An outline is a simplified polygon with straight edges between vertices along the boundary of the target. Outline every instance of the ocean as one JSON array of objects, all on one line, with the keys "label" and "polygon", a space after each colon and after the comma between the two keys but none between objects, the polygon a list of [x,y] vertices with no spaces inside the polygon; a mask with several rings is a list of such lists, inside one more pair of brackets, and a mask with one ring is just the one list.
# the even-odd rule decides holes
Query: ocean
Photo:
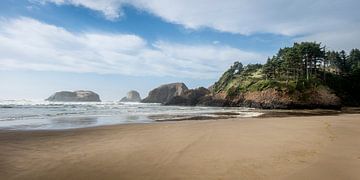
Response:
[{"label": "ocean", "polygon": [[137,123],[151,123],[163,121],[176,121],[190,119],[207,119],[237,117],[254,117],[262,115],[262,112],[257,112],[250,108],[238,107],[196,107],[174,106],[164,106],[160,104],[152,103],[124,103],[116,101],[94,102],[51,102],[39,100],[0,100],[0,129],[13,130],[55,130],[81,128],[107,125]]}]

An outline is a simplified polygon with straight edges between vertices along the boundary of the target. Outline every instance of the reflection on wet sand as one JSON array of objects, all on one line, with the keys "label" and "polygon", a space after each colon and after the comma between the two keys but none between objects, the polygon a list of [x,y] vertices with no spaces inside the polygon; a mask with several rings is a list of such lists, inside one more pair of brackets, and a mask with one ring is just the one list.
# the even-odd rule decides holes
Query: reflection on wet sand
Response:
[{"label": "reflection on wet sand", "polygon": [[98,117],[62,117],[60,118],[55,118],[51,119],[51,126],[55,127],[70,127],[68,128],[74,127],[85,126],[89,126],[97,124],[98,120]]},{"label": "reflection on wet sand", "polygon": [[[128,112],[123,114],[99,115],[71,114],[69,112],[65,115],[54,117],[47,117],[43,118],[31,117],[17,119],[5,121],[1,121],[3,128],[1,129],[26,130],[37,130],[66,129],[83,128],[99,126],[119,124],[140,123],[162,122],[171,121],[203,120],[231,119],[229,118],[243,119],[251,117],[258,118],[283,117],[291,117],[320,116],[324,116],[332,115],[336,116],[342,114],[360,114],[360,108],[355,108],[347,107],[340,110],[326,110],[322,109],[304,110],[272,110],[250,109],[238,108],[240,109],[228,109],[224,110],[220,109],[216,111],[209,110],[190,113],[171,113],[167,112],[145,113]],[[170,107],[173,109],[178,109],[183,107]]]},{"label": "reflection on wet sand", "polygon": [[263,112],[263,114],[257,117],[260,117],[258,118],[277,117],[282,117],[301,116],[326,116],[331,115],[350,114],[360,114],[360,108],[349,107],[345,107],[340,110],[330,110],[322,109],[294,110],[256,110],[259,112]]},{"label": "reflection on wet sand", "polygon": [[[350,114],[360,114],[360,108],[348,107],[344,108],[340,110],[315,109],[309,109],[299,110],[301,109],[293,110],[286,110],[280,109],[274,110],[254,109],[252,110],[253,114],[252,118],[260,118],[283,117],[295,117],[318,116],[327,116],[331,115]],[[193,116],[185,115],[163,115],[149,116],[149,118],[157,122],[174,121],[199,120],[214,120],[219,119],[242,118],[250,118],[246,116],[241,116],[241,113],[233,112],[216,112],[214,113],[210,113],[207,115],[191,115]]]}]

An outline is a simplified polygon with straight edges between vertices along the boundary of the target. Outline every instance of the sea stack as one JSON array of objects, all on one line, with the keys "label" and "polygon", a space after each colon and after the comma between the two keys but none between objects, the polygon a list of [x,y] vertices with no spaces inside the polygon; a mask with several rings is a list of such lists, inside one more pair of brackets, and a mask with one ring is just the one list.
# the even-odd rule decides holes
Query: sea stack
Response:
[{"label": "sea stack", "polygon": [[46,101],[63,102],[99,102],[101,101],[99,95],[91,91],[80,90],[78,91],[71,92],[69,91],[63,91],[57,92],[45,100],[48,100]]},{"label": "sea stack", "polygon": [[139,92],[135,91],[136,90],[132,90],[128,92],[126,97],[124,97],[119,101],[124,102],[140,102],[141,100],[141,98]]},{"label": "sea stack", "polygon": [[150,91],[148,97],[147,97],[141,101],[145,103],[165,103],[169,101],[171,99],[176,96],[180,96],[184,94],[184,92],[188,90],[187,86],[183,83],[170,83],[172,84],[168,84],[162,85]]}]

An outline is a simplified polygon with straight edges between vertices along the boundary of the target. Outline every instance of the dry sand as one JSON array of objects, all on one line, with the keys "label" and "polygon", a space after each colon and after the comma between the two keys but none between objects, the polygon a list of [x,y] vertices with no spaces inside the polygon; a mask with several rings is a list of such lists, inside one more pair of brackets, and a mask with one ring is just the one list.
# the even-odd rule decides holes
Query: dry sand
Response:
[{"label": "dry sand", "polygon": [[300,117],[252,119],[232,119],[213,121],[191,121],[144,124],[121,125],[62,131],[32,131],[20,132],[0,131],[0,179],[152,179],[156,180],[161,179],[261,179],[360,179],[360,115],[340,115],[334,116]]}]

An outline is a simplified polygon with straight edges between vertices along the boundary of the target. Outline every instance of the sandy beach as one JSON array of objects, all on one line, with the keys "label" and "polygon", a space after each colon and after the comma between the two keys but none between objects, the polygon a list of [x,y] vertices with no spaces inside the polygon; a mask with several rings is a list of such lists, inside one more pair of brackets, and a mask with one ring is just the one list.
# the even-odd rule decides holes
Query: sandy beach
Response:
[{"label": "sandy beach", "polygon": [[360,179],[360,114],[345,114],[336,116],[323,116],[229,119],[223,120],[167,122],[144,124],[134,124],[109,126],[71,130],[53,131],[0,131],[0,179],[155,179],[293,179]]}]

